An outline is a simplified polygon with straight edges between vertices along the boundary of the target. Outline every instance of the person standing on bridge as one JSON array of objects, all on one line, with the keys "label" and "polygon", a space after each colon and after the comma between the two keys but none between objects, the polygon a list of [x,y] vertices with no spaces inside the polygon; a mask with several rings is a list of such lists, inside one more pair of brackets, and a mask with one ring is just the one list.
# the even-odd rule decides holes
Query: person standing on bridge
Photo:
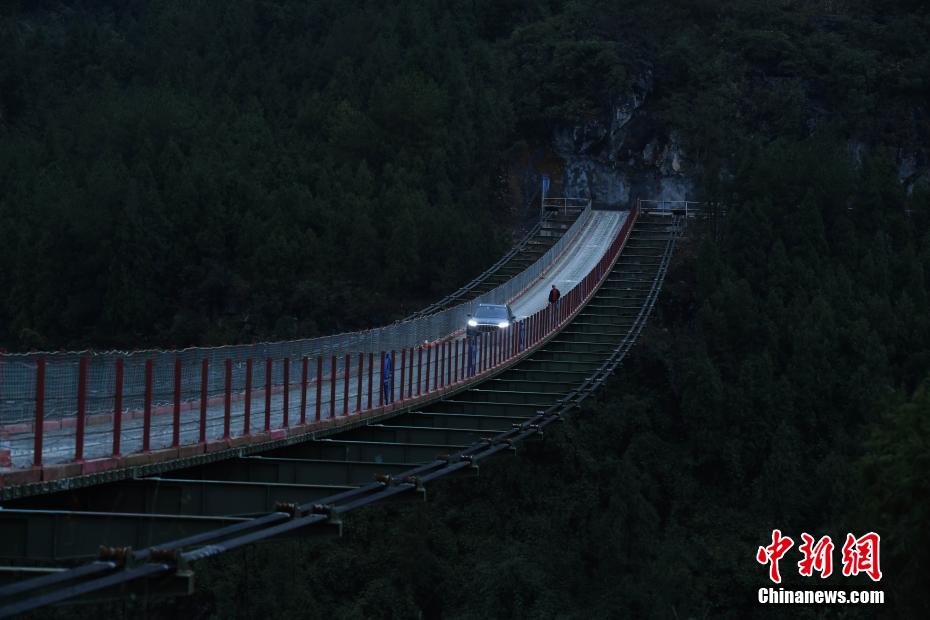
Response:
[{"label": "person standing on bridge", "polygon": [[466,338],[468,349],[468,354],[467,377],[473,377],[476,371],[477,351],[477,334]]},{"label": "person standing on bridge", "polygon": [[385,353],[383,369],[383,379],[382,383],[383,387],[382,394],[383,405],[390,404],[393,400],[392,369],[392,355],[390,351]]},{"label": "person standing on bridge", "polygon": [[557,323],[557,319],[560,303],[561,294],[558,288],[553,283],[548,298],[550,306],[550,329]]}]

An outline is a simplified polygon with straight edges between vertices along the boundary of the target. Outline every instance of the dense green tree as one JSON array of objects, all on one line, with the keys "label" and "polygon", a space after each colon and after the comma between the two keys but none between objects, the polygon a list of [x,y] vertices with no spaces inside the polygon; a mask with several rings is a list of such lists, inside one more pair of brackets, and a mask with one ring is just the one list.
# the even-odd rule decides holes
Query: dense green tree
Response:
[{"label": "dense green tree", "polygon": [[872,427],[867,444],[868,452],[859,463],[864,484],[860,490],[861,508],[855,516],[860,523],[874,523],[882,532],[884,571],[895,578],[887,580],[891,594],[898,602],[902,613],[913,617],[927,614],[929,607],[924,597],[919,596],[920,584],[930,565],[930,543],[925,525],[930,517],[930,479],[925,473],[930,470],[930,380],[924,380],[910,401],[891,407]]},{"label": "dense green tree", "polygon": [[[4,282],[12,293],[0,303],[1,341],[5,347],[165,346],[277,337],[283,316],[297,322],[289,337],[382,324],[454,287],[487,265],[507,241],[492,184],[512,125],[505,74],[487,58],[472,7],[427,3],[360,3],[345,10],[341,3],[256,2],[220,8],[206,2],[36,4],[4,15],[0,39],[4,57],[0,109],[0,174],[3,180]],[[441,243],[449,234],[481,238],[482,253],[469,243]],[[466,76],[481,74],[481,88],[470,87]]]}]

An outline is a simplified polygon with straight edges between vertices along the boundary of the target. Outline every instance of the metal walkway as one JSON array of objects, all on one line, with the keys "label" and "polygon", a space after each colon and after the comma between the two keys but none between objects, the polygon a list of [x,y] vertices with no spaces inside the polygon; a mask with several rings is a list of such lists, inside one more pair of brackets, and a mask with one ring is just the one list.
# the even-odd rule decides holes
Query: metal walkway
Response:
[{"label": "metal walkway", "polygon": [[[45,480],[0,490],[0,497],[14,497],[97,483],[99,476],[88,475],[95,461],[117,469],[120,463],[108,457],[119,452],[143,464],[152,453],[161,461],[172,461],[209,450],[228,448],[227,441],[262,441],[308,424],[335,422],[404,399],[403,384],[416,385],[416,396],[452,385],[454,376],[464,378],[465,335],[459,330],[445,337],[439,349],[426,352],[412,349],[387,352],[393,356],[395,377],[389,390],[384,389],[378,375],[385,362],[383,356],[353,354],[350,359],[327,356],[290,365],[283,382],[274,383],[271,366],[279,360],[246,360],[244,364],[226,363],[231,376],[238,365],[252,381],[239,390],[233,384],[223,398],[189,403],[178,393],[175,411],[163,407],[160,414],[125,416],[118,422],[108,414],[77,431],[75,423],[44,430],[41,439]],[[521,321],[545,309],[550,283],[554,282],[567,291],[577,284],[598,262],[626,220],[626,212],[592,212],[541,277],[510,300]],[[35,453],[36,433],[28,426],[15,433],[4,433],[3,445],[16,463],[28,463]],[[81,463],[74,462],[77,443],[81,448]],[[35,477],[37,469],[21,473]]]},{"label": "metal walkway", "polygon": [[[503,261],[456,295],[459,299],[478,294],[453,307],[380,328],[290,341],[216,347],[196,347],[178,351],[46,352],[0,355],[0,500],[98,482],[101,473],[156,461],[172,461],[231,447],[313,430],[342,416],[369,415],[401,398],[405,370],[416,368],[406,379],[417,384],[416,396],[449,387],[450,376],[437,383],[438,368],[431,374],[424,364],[455,361],[464,366],[462,328],[477,303],[502,303],[520,298],[542,277],[552,277],[562,269],[565,255],[571,252],[581,266],[602,256],[611,238],[601,234],[601,247],[589,243],[585,252],[578,252],[581,233],[600,229],[611,214],[593,212],[589,200],[581,200],[540,224],[546,233],[545,252],[518,274],[497,286],[506,265],[536,257],[528,248],[532,239],[528,236]],[[527,317],[547,305],[544,297],[525,307]],[[380,381],[382,370],[392,373],[391,386]]]},{"label": "metal walkway", "polygon": [[129,480],[6,502],[0,513],[0,557],[8,577],[21,578],[33,570],[48,574],[0,588],[0,617],[90,593],[141,583],[148,592],[184,593],[192,587],[190,562],[261,540],[317,531],[339,533],[345,514],[379,500],[423,498],[431,481],[452,475],[473,475],[482,462],[494,455],[515,450],[521,441],[541,436],[546,428],[579,404],[611,375],[643,328],[660,290],[680,229],[679,218],[640,213],[621,252],[590,300],[514,365],[490,373],[480,385],[451,391],[439,399],[374,419],[364,419],[324,436],[250,455]]}]

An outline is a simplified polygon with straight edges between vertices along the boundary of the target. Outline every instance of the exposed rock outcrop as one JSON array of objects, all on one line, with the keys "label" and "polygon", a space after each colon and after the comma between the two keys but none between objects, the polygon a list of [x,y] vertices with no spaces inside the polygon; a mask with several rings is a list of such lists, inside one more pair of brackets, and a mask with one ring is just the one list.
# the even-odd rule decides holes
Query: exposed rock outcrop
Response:
[{"label": "exposed rock outcrop", "polygon": [[644,68],[625,93],[615,96],[610,108],[602,117],[589,119],[580,124],[559,126],[554,130],[554,149],[565,162],[563,191],[566,196],[584,196],[609,205],[626,204],[636,197],[664,200],[681,200],[695,197],[693,177],[698,164],[688,157],[678,135],[657,123],[644,108],[653,87],[652,69]]}]

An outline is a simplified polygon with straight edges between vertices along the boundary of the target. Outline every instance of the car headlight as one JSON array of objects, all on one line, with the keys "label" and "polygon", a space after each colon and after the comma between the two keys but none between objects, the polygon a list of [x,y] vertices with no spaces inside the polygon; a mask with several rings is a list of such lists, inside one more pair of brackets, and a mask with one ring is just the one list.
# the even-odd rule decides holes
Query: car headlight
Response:
[{"label": "car headlight", "polygon": [[498,324],[499,329],[500,328],[505,328],[509,327],[509,321],[503,321]]},{"label": "car headlight", "polygon": [[468,325],[472,327],[476,327],[478,324],[476,320],[474,319],[469,319],[467,322]]}]

